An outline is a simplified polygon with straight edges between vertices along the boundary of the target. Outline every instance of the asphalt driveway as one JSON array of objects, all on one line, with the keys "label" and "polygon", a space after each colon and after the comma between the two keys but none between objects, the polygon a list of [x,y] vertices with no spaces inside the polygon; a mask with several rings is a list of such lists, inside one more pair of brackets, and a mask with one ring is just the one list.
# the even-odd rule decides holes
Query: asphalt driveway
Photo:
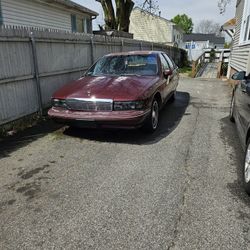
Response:
[{"label": "asphalt driveway", "polygon": [[228,116],[230,99],[230,90],[227,84],[220,81],[182,78],[178,90],[176,102],[166,106],[162,112],[159,131],[152,135],[147,135],[140,131],[103,131],[76,129],[58,126],[50,122],[44,122],[13,137],[0,142],[0,249],[186,249],[250,249],[250,198],[245,194],[241,184],[241,166],[243,159],[243,153],[233,124],[229,122]]}]

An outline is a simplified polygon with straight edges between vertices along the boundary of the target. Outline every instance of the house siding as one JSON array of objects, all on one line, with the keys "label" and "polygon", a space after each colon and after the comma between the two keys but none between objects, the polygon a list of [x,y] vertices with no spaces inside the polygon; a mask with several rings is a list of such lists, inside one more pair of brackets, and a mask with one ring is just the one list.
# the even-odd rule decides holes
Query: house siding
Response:
[{"label": "house siding", "polygon": [[1,0],[0,1],[0,25],[4,24],[3,23],[2,13]]},{"label": "house siding", "polygon": [[53,29],[61,30],[70,31],[72,30],[71,21],[71,12],[67,11],[67,9],[63,10],[63,9],[52,6],[38,2],[27,0],[1,0],[2,4],[2,8],[3,24],[6,25],[16,26],[35,27]]},{"label": "house siding", "polygon": [[234,41],[231,56],[230,63],[230,67],[238,71],[245,71],[250,72],[250,45],[240,45],[240,38],[242,21],[245,2],[247,0],[242,0],[237,2],[236,15],[236,28],[235,30]]},{"label": "house siding", "polygon": [[162,43],[173,43],[173,25],[169,22],[160,17],[154,16],[152,15],[135,8],[132,12],[131,14],[130,21],[130,25],[129,32],[134,34],[134,39],[147,41],[151,42]]}]

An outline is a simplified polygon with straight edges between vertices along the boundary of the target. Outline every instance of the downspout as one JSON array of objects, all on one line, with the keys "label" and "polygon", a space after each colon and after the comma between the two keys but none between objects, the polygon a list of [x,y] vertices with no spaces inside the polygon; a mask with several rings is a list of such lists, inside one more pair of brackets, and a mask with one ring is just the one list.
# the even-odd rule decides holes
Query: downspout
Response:
[{"label": "downspout", "polygon": [[2,5],[1,0],[0,1],[0,26],[3,25],[3,20],[2,9]]},{"label": "downspout", "polygon": [[93,34],[93,20],[94,20],[98,17],[96,16],[91,16],[90,21],[91,19],[91,31]]}]

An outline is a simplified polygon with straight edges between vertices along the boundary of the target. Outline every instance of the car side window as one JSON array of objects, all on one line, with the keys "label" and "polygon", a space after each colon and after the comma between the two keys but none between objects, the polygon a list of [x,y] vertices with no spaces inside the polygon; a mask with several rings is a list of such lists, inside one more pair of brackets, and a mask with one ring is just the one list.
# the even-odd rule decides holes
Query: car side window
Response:
[{"label": "car side window", "polygon": [[170,58],[165,54],[162,55],[166,58],[166,59],[168,63],[170,66],[170,67],[172,70],[176,68],[176,66]]},{"label": "car side window", "polygon": [[160,58],[163,69],[164,70],[170,70],[170,67],[167,61],[163,55],[161,54],[160,53]]}]

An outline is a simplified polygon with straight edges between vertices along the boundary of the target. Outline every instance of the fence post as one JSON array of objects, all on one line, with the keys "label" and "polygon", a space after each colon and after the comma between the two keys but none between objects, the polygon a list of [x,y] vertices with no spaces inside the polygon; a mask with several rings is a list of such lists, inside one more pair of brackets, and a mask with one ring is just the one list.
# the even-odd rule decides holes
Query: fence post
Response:
[{"label": "fence post", "polygon": [[94,60],[95,62],[94,57],[94,43],[93,36],[91,36],[91,64],[94,64]]},{"label": "fence post", "polygon": [[195,78],[196,72],[196,61],[192,61],[192,78]]},{"label": "fence post", "polygon": [[222,67],[223,63],[224,59],[223,61],[224,57],[224,51],[222,51],[220,55],[219,62],[217,68],[217,78],[220,78],[221,76]]},{"label": "fence post", "polygon": [[151,43],[151,48],[152,52],[154,49],[154,45],[155,44]]},{"label": "fence post", "polygon": [[42,117],[43,113],[43,110],[42,97],[40,81],[39,75],[38,64],[37,56],[36,45],[35,39],[32,31],[30,34],[30,38],[32,50],[32,57],[34,65],[34,69],[35,73],[34,77],[36,82],[36,87],[37,91],[38,99],[39,112]]}]

